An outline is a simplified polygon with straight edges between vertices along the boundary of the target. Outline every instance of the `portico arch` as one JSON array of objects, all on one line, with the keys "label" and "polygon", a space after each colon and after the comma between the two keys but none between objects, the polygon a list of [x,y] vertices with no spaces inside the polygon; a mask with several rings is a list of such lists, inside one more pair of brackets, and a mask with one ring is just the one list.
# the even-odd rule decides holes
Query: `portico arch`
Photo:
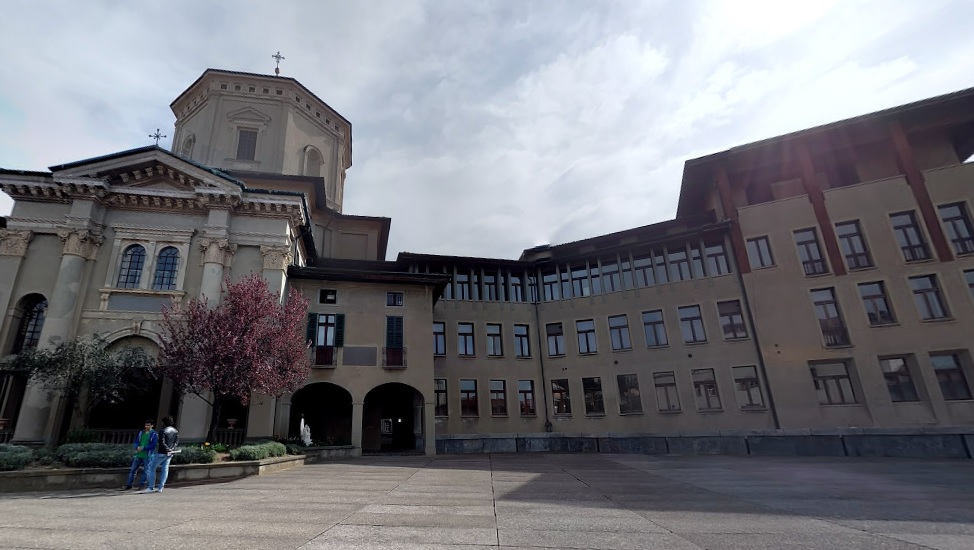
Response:
[{"label": "portico arch", "polygon": [[370,390],[364,399],[362,433],[362,451],[369,452],[424,451],[426,431],[424,427],[424,398],[421,392],[406,384],[394,382],[380,385]]},{"label": "portico arch", "polygon": [[300,437],[300,424],[302,417],[310,428],[312,440],[319,445],[349,445],[352,441],[352,395],[340,386],[326,382],[307,384],[291,396],[290,417],[288,424],[288,437]]},{"label": "portico arch", "polygon": [[[146,419],[158,420],[168,414],[174,414],[179,400],[173,398],[172,386],[146,372],[132,372],[133,388],[114,402],[103,402],[95,406],[90,415],[87,427],[99,433],[101,441],[114,442],[120,437],[126,440],[129,436],[140,428]],[[140,347],[150,356],[158,356],[158,345],[151,339],[144,336],[127,336],[111,342],[109,349],[119,349],[129,347]]]}]

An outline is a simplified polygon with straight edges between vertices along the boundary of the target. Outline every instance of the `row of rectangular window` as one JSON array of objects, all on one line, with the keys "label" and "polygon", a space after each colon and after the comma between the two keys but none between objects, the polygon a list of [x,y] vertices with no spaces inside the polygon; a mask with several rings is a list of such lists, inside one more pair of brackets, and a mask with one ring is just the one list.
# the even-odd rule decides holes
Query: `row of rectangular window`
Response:
[{"label": "row of rectangular window", "polygon": [[534,303],[539,301],[539,280],[541,284],[541,300],[548,301],[576,298],[653,286],[664,283],[724,275],[731,272],[728,256],[723,242],[704,241],[696,244],[687,243],[651,250],[641,253],[605,256],[592,260],[559,265],[537,272],[517,273],[502,269],[491,271],[476,269],[457,270],[454,274],[450,268],[443,268],[439,271],[425,267],[426,272],[441,272],[453,275],[453,279],[444,292],[444,299],[457,300],[527,302]]},{"label": "row of rectangular window", "polygon": [[[345,323],[345,315],[340,313],[309,313],[308,319],[306,339],[313,343],[313,364],[317,366],[335,366],[335,349],[344,347]],[[382,357],[382,365],[388,367],[406,367],[404,332],[404,316],[386,316],[385,344]]]},{"label": "row of rectangular window", "polygon": [[[809,364],[812,379],[820,404],[827,405],[856,404],[858,400],[847,360],[846,361],[818,362]],[[973,395],[961,362],[960,357],[957,353],[930,353],[929,358],[944,400],[948,401],[971,400]],[[879,363],[892,402],[910,402],[921,401],[911,370],[918,368],[911,355],[879,357]]]},{"label": "row of rectangular window", "polygon": [[[320,288],[318,296],[318,303],[326,305],[338,305],[338,292],[334,289]],[[386,292],[386,306],[393,307],[400,307],[404,305],[404,292]]]},{"label": "row of rectangular window", "polygon": [[[719,321],[726,340],[746,339],[748,334],[739,300],[717,302]],[[685,344],[696,344],[707,342],[700,305],[678,307],[681,332]],[[662,310],[653,310],[642,313],[645,340],[647,347],[660,347],[669,345]],[[612,315],[607,318],[612,351],[625,351],[633,349],[627,314]],[[594,318],[575,321],[578,353],[583,355],[599,353]],[[474,323],[460,322],[457,326],[457,355],[464,357],[476,357]],[[547,323],[545,329],[549,357],[565,355],[565,336],[563,323]],[[488,357],[504,357],[502,330],[502,323],[487,323],[485,333]],[[530,358],[529,324],[514,324],[515,358]],[[433,322],[433,355],[446,356],[446,322]]]},{"label": "row of rectangular window", "polygon": [[[906,262],[924,261],[931,258],[930,252],[914,210],[889,214],[892,232]],[[945,231],[957,255],[974,254],[974,231],[964,202],[939,205],[938,210]],[[854,220],[834,224],[840,248],[848,269],[853,270],[872,268],[874,264],[859,221]],[[806,276],[829,274],[829,267],[822,253],[815,227],[795,230],[793,234],[799,258]],[[768,236],[747,239],[746,247],[750,264],[753,269],[775,266]]]},{"label": "row of rectangular window", "polygon": [[[810,290],[812,302],[827,347],[851,345],[851,343],[836,295],[833,287]],[[912,292],[919,317],[923,321],[933,321],[949,319],[951,314],[942,292],[936,274],[908,277],[907,281]],[[884,282],[880,281],[858,283],[857,289],[869,322],[870,326],[881,326],[897,323],[897,317],[891,305]],[[974,297],[974,270],[968,270],[963,272],[969,289]]]},{"label": "row of rectangular window", "polygon": [[[739,407],[744,410],[765,409],[765,404],[755,366],[731,367]],[[719,411],[723,410],[714,368],[691,369],[691,380],[694,390],[696,408],[700,411]],[[659,412],[682,412],[676,376],[673,371],[653,372],[653,383]],[[619,414],[642,414],[643,406],[637,374],[621,374],[616,376],[618,394]],[[605,415],[602,377],[582,377],[583,401],[586,415]],[[572,416],[572,403],[568,379],[551,379],[552,413],[559,416]],[[459,379],[461,417],[479,416],[478,379]],[[508,415],[506,381],[491,379],[489,383],[491,416],[504,416]],[[521,416],[533,416],[537,414],[533,380],[518,380],[518,402]],[[444,417],[449,416],[447,379],[435,379],[435,415]]]}]

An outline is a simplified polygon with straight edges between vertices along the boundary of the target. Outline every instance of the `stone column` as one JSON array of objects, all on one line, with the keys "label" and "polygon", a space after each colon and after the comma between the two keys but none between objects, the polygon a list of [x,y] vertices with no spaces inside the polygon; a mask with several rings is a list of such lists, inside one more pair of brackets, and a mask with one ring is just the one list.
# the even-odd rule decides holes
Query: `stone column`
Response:
[{"label": "stone column", "polygon": [[436,454],[435,429],[435,403],[430,401],[424,401],[424,414],[423,416],[424,426],[425,455],[432,456]]},{"label": "stone column", "polygon": [[[8,282],[0,287],[0,312],[6,312],[11,306],[12,293],[15,289],[21,265],[27,252],[30,241],[33,235],[32,231],[0,229],[0,280]],[[13,324],[7,328],[9,337],[6,341],[13,341],[13,337],[19,327]]]},{"label": "stone column", "polygon": [[[262,277],[267,283],[270,291],[277,294],[282,304],[285,300],[286,271],[292,260],[291,249],[287,246],[272,246],[260,245],[260,251],[263,257],[263,264]],[[254,438],[269,437],[274,431],[276,397],[254,394],[249,409],[247,438]],[[282,430],[287,431],[287,423]]]},{"label": "stone column", "polygon": [[[205,237],[200,239],[199,244],[202,251],[202,278],[200,290],[200,298],[206,298],[208,307],[212,308],[217,306],[221,300],[222,288],[224,277],[224,268],[229,266],[237,245],[229,243],[228,239]],[[188,393],[183,399],[180,415],[180,437],[188,442],[205,440],[209,426],[212,407],[200,397]],[[212,395],[207,397],[212,400]]]},{"label": "stone column", "polygon": [[286,300],[284,293],[287,280],[286,275],[288,267],[291,265],[292,255],[290,247],[286,246],[269,246],[261,245],[260,250],[263,257],[263,267],[262,276],[267,283],[270,291],[278,294],[281,304]]},{"label": "stone column", "polygon": [[202,263],[202,278],[200,290],[200,297],[205,297],[210,307],[215,307],[220,301],[221,294],[224,277],[224,268],[228,267],[237,248],[237,244],[232,244],[225,238],[201,238],[199,242],[203,254]]},{"label": "stone column", "polygon": [[280,438],[287,438],[289,434],[291,399],[292,394],[286,394],[277,399],[276,414],[276,422],[274,430],[275,435]]},{"label": "stone column", "polygon": [[[53,294],[49,298],[46,316],[39,340],[39,348],[52,347],[68,339],[73,335],[76,316],[82,300],[82,285],[86,262],[93,259],[104,238],[86,229],[59,229],[58,235],[64,243],[60,267]],[[57,408],[54,396],[40,385],[31,382],[26,392],[14,436],[14,442],[50,442],[56,435],[58,418],[50,413]]]},{"label": "stone column", "polygon": [[352,402],[352,418],[351,443],[354,448],[353,451],[353,456],[362,456],[363,423],[364,407],[364,402]]},{"label": "stone column", "polygon": [[271,396],[258,395],[254,394],[251,398],[248,410],[247,430],[246,437],[249,439],[270,439],[274,434],[274,424],[277,399]]}]

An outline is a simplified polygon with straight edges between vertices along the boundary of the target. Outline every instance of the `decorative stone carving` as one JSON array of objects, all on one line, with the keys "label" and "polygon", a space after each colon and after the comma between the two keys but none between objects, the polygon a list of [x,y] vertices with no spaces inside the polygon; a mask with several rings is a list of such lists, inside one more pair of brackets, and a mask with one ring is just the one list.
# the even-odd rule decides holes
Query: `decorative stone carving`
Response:
[{"label": "decorative stone carving", "polygon": [[33,234],[30,230],[16,230],[0,229],[0,256],[18,256],[23,257],[27,253],[28,246]]},{"label": "decorative stone carving", "polygon": [[222,238],[201,238],[200,245],[203,255],[202,264],[213,263],[217,263],[229,268],[233,256],[237,248],[237,244],[233,243],[229,243],[228,239]]},{"label": "decorative stone carving", "polygon": [[92,232],[86,229],[67,229],[63,228],[58,230],[58,235],[64,244],[63,247],[63,254],[80,256],[88,260],[94,260],[99,247],[104,240],[103,236]]},{"label": "decorative stone carving", "polygon": [[280,270],[285,271],[291,263],[292,257],[290,247],[284,246],[270,246],[262,245],[259,250],[263,256],[263,269],[268,270]]}]

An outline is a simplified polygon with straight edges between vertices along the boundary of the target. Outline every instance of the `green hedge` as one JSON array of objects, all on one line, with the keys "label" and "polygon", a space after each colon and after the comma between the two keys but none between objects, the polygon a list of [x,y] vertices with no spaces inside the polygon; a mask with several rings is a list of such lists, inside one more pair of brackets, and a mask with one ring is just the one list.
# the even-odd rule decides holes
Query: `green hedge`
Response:
[{"label": "green hedge", "polygon": [[34,456],[32,450],[26,447],[4,444],[0,444],[0,471],[4,471],[21,469],[32,463]]},{"label": "green hedge", "polygon": [[192,446],[181,448],[181,452],[173,456],[172,464],[184,464],[199,463],[206,464],[215,462],[216,453],[212,448],[206,447],[199,447]]},{"label": "green hedge", "polygon": [[261,460],[270,457],[281,457],[287,455],[287,450],[284,444],[276,442],[266,442],[251,445],[247,445],[239,447],[230,451],[229,456],[231,461]]},{"label": "green hedge", "polygon": [[[63,445],[56,450],[56,459],[70,467],[129,467],[134,455],[134,450],[131,445],[122,445],[95,443],[73,443]],[[173,456],[172,464],[211,463],[215,461],[215,453],[209,449],[191,446],[182,448],[182,452]]]},{"label": "green hedge", "polygon": [[131,445],[120,444],[86,443],[69,443],[59,447],[56,452],[57,460],[70,467],[98,467],[102,468],[117,467],[126,467],[131,464],[134,451]]}]

